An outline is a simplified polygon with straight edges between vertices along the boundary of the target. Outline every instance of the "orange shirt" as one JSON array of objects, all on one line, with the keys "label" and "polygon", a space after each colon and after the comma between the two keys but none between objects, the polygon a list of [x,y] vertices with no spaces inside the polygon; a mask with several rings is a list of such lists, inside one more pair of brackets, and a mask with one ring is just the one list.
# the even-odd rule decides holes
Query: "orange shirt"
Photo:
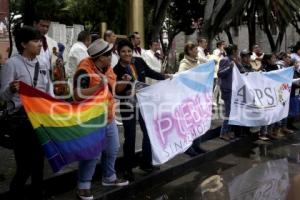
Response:
[{"label": "orange shirt", "polygon": [[109,67],[105,73],[106,74],[101,73],[95,65],[91,58],[90,57],[82,60],[77,67],[77,69],[75,74],[75,76],[78,71],[82,70],[86,71],[89,76],[90,84],[89,82],[89,87],[92,87],[98,84],[102,81],[102,77],[97,74],[101,74],[107,77],[109,89],[108,94],[108,98],[109,102],[108,107],[108,122],[112,122],[114,120],[115,114],[115,101],[113,97],[113,93],[115,88],[116,80],[116,76],[112,68],[113,67]]}]

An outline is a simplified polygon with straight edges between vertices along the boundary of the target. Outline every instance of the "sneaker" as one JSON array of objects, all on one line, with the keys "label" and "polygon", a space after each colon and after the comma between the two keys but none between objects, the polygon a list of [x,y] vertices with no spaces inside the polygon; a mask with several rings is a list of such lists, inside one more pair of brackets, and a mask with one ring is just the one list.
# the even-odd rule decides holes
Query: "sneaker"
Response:
[{"label": "sneaker", "polygon": [[[189,147],[184,153],[190,156],[190,157],[194,157],[199,155],[199,153],[195,151],[193,147]],[[145,171],[147,170],[142,169]]]},{"label": "sneaker", "polygon": [[117,125],[118,126],[122,126],[123,125],[122,121],[119,121],[115,120],[115,121]]},{"label": "sneaker", "polygon": [[203,154],[208,152],[207,151],[198,146],[194,146],[192,147],[194,150],[195,151],[199,154]]},{"label": "sneaker", "polygon": [[160,170],[160,167],[158,166],[154,166],[151,164],[140,164],[139,168],[145,172],[148,173],[152,173],[153,171]]},{"label": "sneaker", "polygon": [[230,136],[227,134],[225,134],[219,137],[219,138],[228,142],[229,141],[231,140]]},{"label": "sneaker", "polygon": [[88,189],[79,189],[76,193],[76,195],[77,199],[82,200],[94,200],[93,195],[92,195],[90,190]]},{"label": "sneaker", "polygon": [[109,182],[102,181],[102,186],[125,186],[129,184],[129,181],[128,180],[120,179],[117,178],[116,180]]}]

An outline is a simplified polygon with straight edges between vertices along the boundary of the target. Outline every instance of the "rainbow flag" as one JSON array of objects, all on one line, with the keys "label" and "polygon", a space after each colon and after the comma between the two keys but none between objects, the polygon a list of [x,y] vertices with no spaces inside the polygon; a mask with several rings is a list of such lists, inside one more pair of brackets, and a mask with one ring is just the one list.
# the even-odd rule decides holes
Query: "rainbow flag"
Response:
[{"label": "rainbow flag", "polygon": [[20,97],[28,117],[43,147],[46,156],[54,172],[58,171],[66,165],[74,161],[84,160],[97,157],[103,149],[105,141],[105,132],[104,128],[107,123],[107,108],[108,102],[106,90],[99,90],[91,97],[81,102],[70,103],[60,100],[54,98],[22,82],[20,84]]}]

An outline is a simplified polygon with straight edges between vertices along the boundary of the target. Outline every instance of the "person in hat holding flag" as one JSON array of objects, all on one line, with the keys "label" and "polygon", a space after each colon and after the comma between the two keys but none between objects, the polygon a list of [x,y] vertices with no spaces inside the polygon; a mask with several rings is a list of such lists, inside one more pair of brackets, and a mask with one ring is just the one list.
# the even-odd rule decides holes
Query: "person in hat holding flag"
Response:
[{"label": "person in hat holding flag", "polygon": [[90,191],[92,178],[98,161],[101,157],[102,175],[102,186],[123,186],[128,185],[128,181],[117,178],[115,170],[115,162],[120,148],[118,129],[114,119],[115,112],[114,109],[114,105],[113,92],[116,80],[116,76],[113,71],[111,65],[111,56],[113,45],[108,43],[102,39],[98,39],[89,46],[88,50],[89,57],[82,60],[77,67],[74,77],[74,98],[77,102],[83,100],[89,97],[106,84],[108,84],[109,91],[108,92],[109,103],[108,108],[108,123],[105,128],[106,140],[106,147],[99,157],[89,160],[79,161],[79,175],[77,197],[83,200],[92,200],[93,196]]}]

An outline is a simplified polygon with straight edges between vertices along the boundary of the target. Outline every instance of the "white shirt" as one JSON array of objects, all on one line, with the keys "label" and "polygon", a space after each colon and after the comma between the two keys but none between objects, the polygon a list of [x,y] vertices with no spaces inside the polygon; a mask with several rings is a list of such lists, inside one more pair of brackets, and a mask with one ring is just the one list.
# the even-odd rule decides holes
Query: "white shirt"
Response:
[{"label": "white shirt", "polygon": [[139,57],[144,58],[145,49],[141,48],[141,54],[140,54],[134,50],[133,51],[133,57]]},{"label": "white shirt", "polygon": [[213,55],[220,57],[218,58],[223,58],[224,57],[223,54],[224,53],[221,49],[217,48],[213,51]]},{"label": "white shirt", "polygon": [[300,56],[296,53],[292,53],[291,55],[291,59],[293,59],[297,61],[299,64],[300,62]]},{"label": "white shirt", "polygon": [[204,48],[203,48],[199,46],[197,49],[198,51],[198,56],[197,54],[198,58],[198,63],[201,64],[205,63],[209,61],[208,57],[205,55]]},{"label": "white shirt", "polygon": [[[53,49],[56,48],[57,53],[58,51],[58,46],[56,41],[49,37],[50,36],[45,35],[48,47],[45,51],[43,47],[42,46],[40,54],[37,57],[39,61],[40,65],[42,65],[46,67],[46,69],[53,73],[53,67],[58,57],[53,53]],[[52,81],[50,84],[50,95],[54,97],[53,85]],[[49,79],[51,80],[51,78],[52,74],[50,72],[49,74]]]},{"label": "white shirt", "polygon": [[114,67],[116,66],[118,62],[120,57],[119,56],[117,52],[112,52],[111,66]]},{"label": "white shirt", "polygon": [[297,64],[296,68],[297,72],[300,72],[300,56],[296,53],[292,53],[291,55],[291,59],[292,59],[296,60],[298,64]]},{"label": "white shirt", "polygon": [[162,65],[161,60],[156,57],[154,52],[150,49],[151,50],[146,50],[143,57],[144,57],[144,59],[148,66],[152,69],[157,72],[161,72]]},{"label": "white shirt", "polygon": [[77,65],[85,58],[89,57],[87,50],[88,49],[84,43],[77,41],[79,42],[74,43],[70,50],[68,57],[68,68],[67,73],[71,80],[72,79],[73,79],[74,74],[77,68]]},{"label": "white shirt", "polygon": [[257,58],[261,58],[262,59],[264,55],[263,53],[261,56],[257,56],[257,55],[254,51],[250,57],[251,62],[252,61],[256,61]]}]

